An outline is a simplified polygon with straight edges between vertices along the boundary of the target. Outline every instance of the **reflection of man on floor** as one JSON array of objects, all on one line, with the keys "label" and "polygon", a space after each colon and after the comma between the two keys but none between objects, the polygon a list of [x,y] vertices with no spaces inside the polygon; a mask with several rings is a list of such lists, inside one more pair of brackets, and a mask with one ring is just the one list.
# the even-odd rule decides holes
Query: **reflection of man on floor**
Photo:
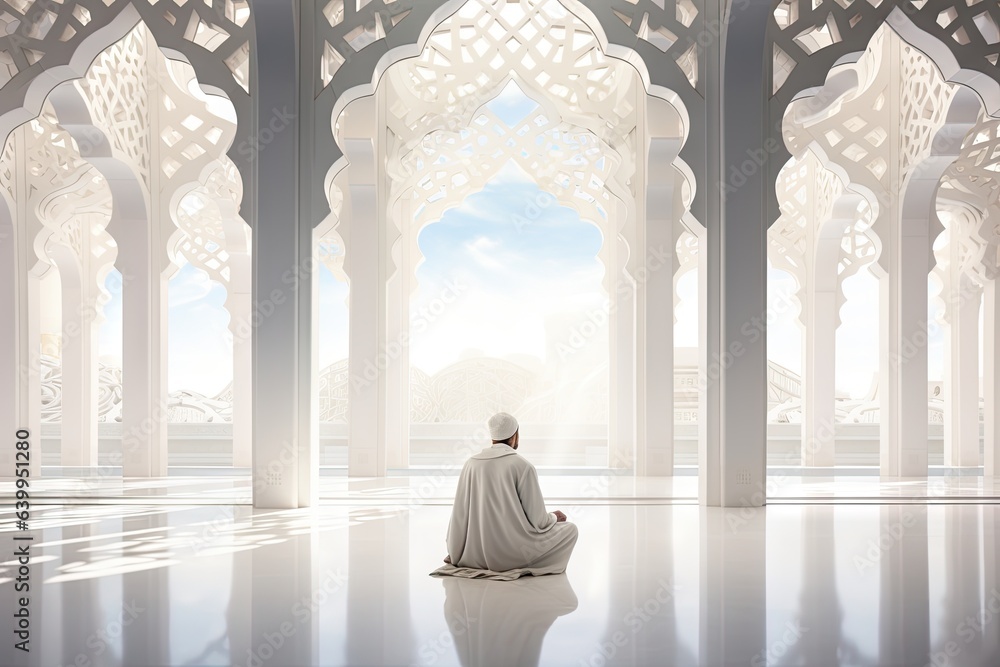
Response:
[{"label": "reflection of man on floor", "polygon": [[567,522],[563,512],[547,513],[534,466],[516,453],[519,442],[518,422],[508,413],[499,413],[490,418],[488,424],[493,444],[468,460],[461,471],[447,537],[448,555],[445,566],[431,574],[470,578],[515,579],[525,574],[540,575],[564,572],[578,537],[576,525]]},{"label": "reflection of man on floor", "polygon": [[[539,665],[545,635],[558,617],[572,613],[577,607],[577,598],[565,574],[535,579],[526,578],[511,582],[472,580],[457,578],[442,578],[445,590],[444,617],[452,637],[462,667],[535,667]],[[434,662],[437,657],[432,654],[417,656],[425,663]]]}]

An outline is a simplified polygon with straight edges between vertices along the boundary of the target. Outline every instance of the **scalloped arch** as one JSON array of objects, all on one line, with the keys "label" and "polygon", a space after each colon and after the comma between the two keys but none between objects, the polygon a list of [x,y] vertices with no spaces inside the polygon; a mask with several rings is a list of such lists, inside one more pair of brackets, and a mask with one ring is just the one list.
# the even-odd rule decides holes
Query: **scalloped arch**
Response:
[{"label": "scalloped arch", "polygon": [[[347,105],[359,98],[373,94],[382,77],[395,62],[419,56],[434,30],[463,6],[468,0],[445,0],[436,6],[430,3],[390,9],[372,2],[360,24],[373,40],[349,58],[341,55],[342,64],[330,77],[328,82],[317,81],[316,112],[318,122],[316,142],[318,159],[315,164],[318,174],[324,174],[324,187],[313,188],[314,225],[327,224],[331,204],[326,196],[336,175],[346,166],[347,161],[335,138],[337,120]],[[670,56],[647,39],[638,19],[626,21],[628,11],[640,17],[645,13],[655,29],[666,24],[665,14],[681,16],[672,0],[666,5],[645,0],[610,4],[586,0],[559,0],[564,7],[587,25],[608,57],[628,63],[637,71],[648,96],[661,99],[675,108],[683,119],[684,139],[681,153],[687,165],[695,165],[698,174],[704,158],[701,153],[704,143],[703,98]],[[690,34],[681,35],[686,49],[693,48],[703,25],[700,3],[693,3],[695,10],[690,19]],[[703,210],[705,188],[699,188],[690,208],[699,212]],[[347,25],[348,20],[342,12],[332,19],[328,16],[317,19],[333,22],[336,26]],[[410,26],[409,32],[396,28],[397,24]],[[389,30],[385,20],[397,17]],[[335,0],[323,6],[345,5]],[[702,68],[699,79],[704,80]]]},{"label": "scalloped arch", "polygon": [[[21,11],[10,7],[20,22],[12,33],[0,36],[0,50],[8,55],[15,71],[0,89],[0,136],[5,137],[16,127],[37,116],[50,93],[63,83],[82,78],[98,55],[121,40],[141,21],[150,30],[162,51],[172,59],[185,61],[192,66],[203,89],[226,96],[235,107],[238,136],[251,136],[252,117],[250,86],[252,78],[253,18],[246,0],[216,0],[210,3],[174,0],[76,0],[63,3],[31,2]],[[251,151],[242,143],[233,142],[227,154],[239,169],[246,193],[252,191]],[[40,39],[33,36],[36,26],[46,19],[52,22]],[[245,201],[244,216],[252,226],[254,217],[253,201]],[[55,18],[45,16],[52,9]]]},{"label": "scalloped arch", "polygon": [[[1000,5],[985,3],[970,4],[964,0],[941,0],[937,2],[906,0],[774,0],[772,14],[769,20],[766,58],[768,77],[770,136],[778,142],[778,150],[768,160],[769,183],[776,183],[780,171],[792,156],[783,139],[782,126],[786,110],[793,101],[813,96],[832,83],[831,70],[837,65],[858,60],[879,28],[886,24],[907,43],[927,55],[949,83],[963,84],[973,89],[993,117],[1000,113],[1000,42],[991,42],[983,30],[989,30],[978,17],[985,16],[991,25],[1000,25]],[[769,187],[767,203],[768,225],[773,224],[780,214],[775,187]]]}]

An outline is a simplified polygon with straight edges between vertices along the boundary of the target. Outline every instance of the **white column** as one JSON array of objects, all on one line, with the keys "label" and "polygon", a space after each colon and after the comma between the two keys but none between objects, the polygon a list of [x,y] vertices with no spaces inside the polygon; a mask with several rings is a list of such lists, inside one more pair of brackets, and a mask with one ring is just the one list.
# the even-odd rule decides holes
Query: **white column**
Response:
[{"label": "white column", "polygon": [[945,466],[972,467],[980,465],[979,446],[980,437],[979,420],[979,315],[982,291],[965,276],[956,276],[952,284],[958,286],[960,297],[951,300],[952,309],[945,330],[945,397],[944,426],[944,462]]},{"label": "white column", "polygon": [[[314,263],[311,250],[313,233],[311,219],[302,213],[299,173],[311,162],[311,144],[300,136],[300,130],[307,135],[310,121],[301,103],[310,87],[300,85],[300,80],[311,81],[306,59],[299,63],[299,49],[309,52],[300,42],[308,31],[303,28],[311,14],[296,15],[296,4],[264,0],[251,0],[256,40],[255,103],[254,126],[246,129],[255,137],[273,136],[268,146],[254,153],[255,182],[260,186],[252,194],[256,221],[252,221],[253,369],[253,482],[255,507],[282,509],[308,506],[316,501],[318,489],[318,444],[310,395],[313,390],[311,325]],[[270,129],[276,111],[291,118],[284,132],[275,132]]]},{"label": "white column", "polygon": [[[700,341],[698,352],[698,384],[699,392],[698,415],[698,452],[699,504],[717,507],[721,502],[721,425],[718,420],[721,391],[717,367],[713,362],[715,358],[713,354],[719,340],[719,276],[717,271],[718,245],[716,235],[711,236],[705,228],[698,237],[698,326]],[[715,261],[709,262],[709,255],[715,256]]]},{"label": "white column", "polygon": [[[396,207],[400,232],[398,240],[387,239],[395,269],[387,285],[387,326],[386,369],[386,462],[387,468],[400,469],[409,467],[409,427],[410,423],[409,376],[410,315],[409,310],[413,266],[410,262],[411,238],[411,197],[405,197]],[[395,236],[395,224],[386,220],[389,236]]]},{"label": "white column", "polygon": [[836,289],[819,289],[816,276],[811,276],[809,286],[805,289],[803,347],[802,410],[803,414],[802,433],[802,465],[832,467],[835,462],[835,387],[837,311],[838,307]]},{"label": "white column", "polygon": [[[880,475],[891,477],[921,477],[927,475],[928,447],[928,276],[932,262],[932,241],[940,226],[937,216],[938,187],[945,171],[960,154],[962,142],[978,111],[978,102],[966,109],[951,107],[946,123],[936,129],[927,155],[917,164],[900,171],[899,158],[903,151],[901,134],[891,134],[892,185],[875,226],[883,237],[883,249],[879,261],[884,273],[880,278],[880,371],[878,388],[880,404]],[[899,70],[891,70],[891,91],[902,90]],[[891,44],[892,59],[901,59],[902,41],[895,38]],[[889,94],[889,102],[899,112],[899,94]]]},{"label": "white column", "polygon": [[[635,466],[636,422],[635,346],[637,283],[626,271],[629,248],[624,240],[616,235],[605,242],[611,244],[611,266],[614,271],[614,278],[611,283],[613,305],[609,325],[610,357],[609,455],[609,468],[628,469]],[[622,284],[622,289],[615,289]]]},{"label": "white column", "polygon": [[[18,238],[15,234],[12,203],[0,199],[0,268],[5,273],[0,282],[0,333],[0,423],[13,434],[13,430],[23,427],[18,410],[19,367],[18,328],[21,324],[18,309],[18,291],[26,276],[25,267],[18,261],[17,242]],[[15,451],[13,446],[0,447],[0,478],[14,477]],[[40,450],[36,449],[32,454],[40,456]],[[31,434],[33,439],[39,434]]]},{"label": "white column", "polygon": [[17,459],[13,443],[16,430],[25,429],[29,434],[29,464],[30,478],[38,478],[41,473],[41,409],[40,356],[39,284],[41,280],[34,270],[25,270],[25,250],[29,250],[32,263],[35,257],[33,250],[21,248],[14,285],[16,302],[11,321],[14,331],[13,351],[14,373],[9,376],[13,393],[11,397],[12,419],[7,424],[10,445],[2,447],[0,461],[5,467],[0,474],[6,478],[13,477]]},{"label": "white column", "polygon": [[115,263],[122,275],[123,366],[122,371],[122,474],[127,477],[158,477],[167,475],[167,401],[166,378],[167,346],[167,281],[162,272],[164,252],[159,227],[150,216],[150,197],[133,168],[115,157],[115,150],[102,131],[96,131],[84,102],[72,84],[64,84],[52,92],[49,98],[58,113],[61,126],[77,140],[83,158],[90,162],[105,178],[112,193],[113,209],[108,231],[118,244],[119,250]]},{"label": "white column", "polygon": [[1000,290],[995,279],[986,284],[984,292],[983,364],[984,424],[984,475],[994,477],[1000,475],[1000,423],[1000,365],[1000,300]]},{"label": "white column", "polygon": [[126,219],[113,219],[109,226],[120,248],[116,264],[122,276],[122,333],[123,337],[122,400],[122,464],[124,477],[158,477],[167,475],[167,424],[168,418],[166,380],[167,334],[167,281],[157,269],[159,254],[155,246],[152,226],[146,217]]},{"label": "white column", "polygon": [[678,192],[679,179],[671,165],[675,152],[672,141],[653,139],[650,147],[646,189],[644,279],[639,287],[644,311],[642,337],[642,350],[644,357],[639,364],[644,385],[642,429],[637,473],[641,475],[673,476],[674,458],[674,279],[676,234],[675,226],[680,207]]},{"label": "white column", "polygon": [[911,179],[900,194],[905,194],[905,214],[899,205],[889,206],[885,215],[894,216],[889,225],[890,233],[882,252],[888,254],[888,261],[882,263],[887,273],[880,278],[880,370],[879,383],[880,417],[880,474],[885,477],[917,477],[927,475],[928,445],[928,357],[927,348],[929,259],[931,255],[929,225],[938,178]]},{"label": "white column", "polygon": [[96,345],[99,330],[94,316],[96,305],[89,279],[89,233],[82,234],[82,259],[68,248],[53,249],[61,280],[62,308],[62,409],[61,432],[61,463],[65,466],[95,467],[98,463],[97,401],[98,381],[97,354]]},{"label": "white column", "polygon": [[[0,205],[0,259],[11,280],[0,280],[0,313],[10,314],[0,320],[0,414],[8,440],[0,449],[0,478],[14,478],[17,458],[13,439],[17,430],[28,430],[30,478],[37,479],[41,473],[41,420],[39,278],[45,267],[39,265],[33,246],[37,220],[28,220],[26,207],[17,207],[8,201],[8,206]],[[27,201],[28,193],[23,159],[17,162],[17,201]],[[11,140],[15,142],[15,155],[24,155],[23,129],[15,129]]]},{"label": "white column", "polygon": [[384,279],[385,256],[382,251],[384,232],[377,223],[377,200],[371,118],[362,99],[346,112],[352,116],[347,120],[356,138],[346,139],[344,149],[350,162],[348,195],[344,205],[345,222],[349,228],[349,239],[346,246],[345,269],[351,280],[350,286],[348,421],[348,475],[353,476],[384,476],[386,469],[386,417],[385,413],[387,380],[385,372],[386,294]]},{"label": "white column", "polygon": [[[774,185],[765,178],[767,160],[777,150],[776,139],[766,137],[765,59],[746,56],[764,52],[770,3],[751,3],[738,7],[714,0],[705,3],[706,21],[728,24],[724,45],[718,39],[706,49],[706,94],[707,128],[722,128],[722,133],[708,131],[706,236],[698,251],[705,257],[701,297],[705,309],[701,323],[702,363],[701,426],[699,440],[699,503],[712,506],[759,506],[765,502],[767,361],[766,356],[766,190]],[[739,16],[726,16],[723,7]],[[738,187],[732,175],[740,175]]]},{"label": "white column", "polygon": [[252,274],[252,261],[249,250],[248,229],[240,215],[237,203],[228,197],[219,197],[215,200],[220,211],[229,257],[228,265],[230,271],[225,306],[230,317],[228,326],[232,337],[232,352],[233,374],[231,395],[232,403],[232,463],[233,467],[248,468],[252,466],[253,391],[252,344],[253,325]]},{"label": "white column", "polygon": [[235,253],[230,256],[230,278],[227,305],[230,315],[230,328],[233,338],[232,426],[233,430],[233,467],[252,467],[252,437],[253,421],[252,416],[253,404],[252,331],[251,322],[253,305],[251,291],[251,259],[248,253]]},{"label": "white column", "polygon": [[[20,380],[18,410],[18,423],[24,425],[31,435],[31,452],[29,469],[33,477],[40,477],[42,456],[41,441],[41,339],[39,314],[40,310],[39,296],[40,278],[34,271],[30,271],[23,282],[18,312],[19,321],[24,323],[19,327],[19,360],[21,365],[19,374]],[[31,257],[35,257],[32,250]]]}]

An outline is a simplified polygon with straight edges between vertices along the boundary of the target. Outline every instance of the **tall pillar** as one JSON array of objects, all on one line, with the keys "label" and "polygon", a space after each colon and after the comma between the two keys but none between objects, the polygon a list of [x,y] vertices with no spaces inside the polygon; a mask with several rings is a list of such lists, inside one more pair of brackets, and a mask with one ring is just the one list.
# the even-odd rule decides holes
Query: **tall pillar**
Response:
[{"label": "tall pillar", "polygon": [[168,281],[156,268],[158,255],[150,223],[146,217],[113,220],[110,226],[121,250],[116,263],[122,276],[122,333],[123,337],[122,400],[122,465],[124,477],[157,477],[167,475],[167,417],[166,366]]},{"label": "tall pillar", "polygon": [[[313,230],[310,218],[300,209],[300,172],[311,163],[311,143],[299,132],[308,133],[309,119],[299,117],[312,109],[304,109],[299,97],[312,99],[311,87],[299,81],[311,81],[305,41],[311,33],[309,3],[289,3],[272,0],[250,0],[255,29],[256,47],[251,72],[255,103],[251,136],[234,138],[255,147],[260,137],[269,136],[271,141],[254,152],[252,159],[256,220],[252,227],[253,366],[253,490],[255,508],[295,508],[314,504],[318,488],[318,444],[312,410],[313,372],[311,354],[312,274],[316,269],[311,250]],[[286,123],[280,132],[270,129],[280,115]]]},{"label": "tall pillar", "polygon": [[[233,452],[233,467],[249,468],[252,464],[252,418],[253,392],[252,343],[250,338],[239,331],[233,331],[233,375],[232,398]],[[229,300],[231,319],[233,323],[249,322],[252,315],[252,300],[247,279],[246,287],[231,281],[229,286],[231,293]]]},{"label": "tall pillar", "polygon": [[251,290],[251,256],[245,252],[232,252],[229,260],[230,276],[226,306],[230,316],[229,326],[233,342],[232,420],[233,438],[233,456],[232,463],[233,467],[248,468],[252,466],[253,391],[252,346],[252,328],[253,304]]},{"label": "tall pillar", "polygon": [[[12,378],[15,384],[14,417],[8,428],[28,430],[30,478],[38,478],[41,473],[41,384],[40,380],[41,358],[40,312],[39,298],[40,278],[36,271],[20,268],[26,266],[25,257],[30,252],[31,260],[35,258],[34,251],[27,247],[28,252],[19,252],[18,273],[16,277],[16,307],[14,319],[16,340],[15,347],[16,371]],[[12,477],[17,459],[13,446],[3,448],[4,455],[2,460],[7,466],[2,475]]]},{"label": "tall pillar", "polygon": [[252,268],[247,226],[240,214],[236,201],[228,196],[217,196],[215,200],[220,212],[227,245],[229,274],[225,306],[229,315],[229,329],[232,336],[232,359],[233,377],[231,386],[233,443],[232,448],[232,466],[242,468],[252,468],[253,389],[252,348],[253,323]]},{"label": "tall pillar", "polygon": [[905,198],[902,206],[893,202],[882,215],[890,215],[889,236],[883,247],[885,273],[880,279],[880,359],[879,363],[880,439],[880,474],[885,477],[917,477],[927,475],[928,445],[928,405],[927,394],[928,372],[927,332],[928,322],[928,276],[931,253],[930,224],[940,174],[933,170],[933,177],[913,178],[900,191]]},{"label": "tall pillar", "polygon": [[816,259],[812,274],[807,276],[803,291],[801,323],[803,323],[802,370],[802,465],[827,467],[835,465],[835,439],[837,367],[837,327],[840,322],[838,297],[839,281],[837,270],[841,252],[840,243],[846,226],[831,220],[824,228],[828,231],[816,241]]},{"label": "tall pillar", "polygon": [[658,476],[673,476],[674,457],[674,274],[676,247],[676,224],[681,212],[679,178],[671,165],[676,154],[675,141],[654,138],[650,143],[646,182],[644,280],[639,288],[643,307],[641,350],[644,357],[638,365],[643,372],[644,391],[642,396],[643,418],[637,473],[641,475]]},{"label": "tall pillar", "polygon": [[355,138],[345,139],[344,149],[350,162],[348,196],[344,201],[345,221],[350,229],[344,267],[351,279],[350,299],[348,383],[348,475],[353,476],[384,476],[386,469],[386,422],[385,415],[387,380],[385,371],[386,293],[384,286],[385,256],[382,251],[384,232],[378,224],[374,155],[372,114],[365,111],[366,100],[358,100],[347,113],[351,115],[347,120]]},{"label": "tall pillar", "polygon": [[[0,266],[5,275],[0,280],[0,312],[7,316],[0,318],[0,424],[7,425],[8,429],[22,428],[18,408],[19,368],[18,328],[20,324],[18,291],[27,276],[25,268],[18,260],[18,235],[14,234],[14,203],[0,198]],[[15,450],[10,447],[1,447],[0,452],[0,478],[14,477]],[[40,449],[31,453],[40,455]]]},{"label": "tall pillar", "polygon": [[[386,320],[385,345],[381,350],[385,364],[378,364],[385,377],[386,467],[396,469],[409,467],[409,354],[410,334],[409,301],[413,267],[410,263],[411,239],[412,197],[403,195],[390,212],[388,186],[377,189],[377,215],[374,220],[382,232],[380,251],[385,263]],[[386,127],[386,97],[384,88],[376,94],[378,128]],[[376,183],[388,183],[385,160],[377,160]],[[380,132],[372,135],[378,141],[382,140]]]},{"label": "tall pillar", "polygon": [[995,477],[1000,475],[1000,416],[1000,292],[996,278],[986,284],[984,291],[983,360],[984,430],[984,476]]},{"label": "tall pillar", "polygon": [[161,273],[164,243],[159,228],[151,218],[149,193],[132,166],[118,159],[110,139],[103,129],[95,128],[86,104],[75,87],[69,82],[56,88],[49,97],[64,129],[77,141],[81,155],[103,175],[112,193],[113,210],[107,230],[120,246],[115,263],[122,276],[122,317],[123,337],[122,392],[122,469],[125,477],[158,477],[167,475],[167,388],[166,384],[167,342],[167,278]]},{"label": "tall pillar", "polygon": [[[18,394],[18,423],[30,433],[31,450],[29,470],[34,478],[40,476],[42,455],[41,438],[41,339],[39,314],[40,310],[40,277],[33,271],[29,271],[23,280],[22,287],[19,291],[20,301],[17,315],[18,321],[23,323],[19,328],[18,355],[20,364],[19,373],[20,380]],[[32,259],[35,253],[31,252]]]},{"label": "tall pillar", "polygon": [[[396,241],[387,240],[395,269],[387,284],[387,326],[386,369],[386,464],[387,468],[400,469],[409,467],[409,437],[410,415],[409,388],[409,349],[411,338],[409,310],[413,267],[410,260],[412,248],[417,240],[411,238],[412,199],[404,196],[396,208],[399,237]],[[392,222],[386,221],[388,233],[392,236],[397,228]]]},{"label": "tall pillar", "polygon": [[[835,465],[835,408],[836,334],[838,323],[838,302],[836,265],[831,276],[810,276],[808,285],[805,290],[802,319],[804,323],[802,357],[804,371],[802,381],[802,465],[829,467]],[[816,267],[817,273],[825,267],[821,265]]]},{"label": "tall pillar", "polygon": [[83,234],[81,240],[82,250],[79,257],[70,249],[64,246],[51,250],[58,267],[62,290],[62,335],[61,339],[62,379],[61,461],[64,466],[89,467],[98,465],[97,399],[98,385],[97,347],[98,325],[95,318],[96,302],[90,282],[89,259],[90,255],[89,234]]},{"label": "tall pillar", "polygon": [[[637,301],[637,290],[642,287],[627,271],[629,247],[625,240],[616,235],[606,241],[612,245],[610,256],[615,278],[611,283],[613,306],[609,323],[610,361],[609,450],[609,467],[616,469],[634,468],[635,464],[637,415],[636,410],[636,356],[635,341]],[[642,266],[642,262],[637,262],[635,266]],[[632,249],[639,252],[643,249]]]},{"label": "tall pillar", "polygon": [[[979,445],[980,439],[979,416],[979,315],[982,291],[965,276],[957,276],[952,284],[958,287],[960,295],[958,299],[949,299],[949,320],[945,328],[945,351],[944,462],[945,466],[972,467],[980,465]],[[952,252],[957,254],[959,243],[952,243]]]},{"label": "tall pillar", "polygon": [[[10,429],[9,438],[22,428],[28,431],[30,445],[28,470],[31,479],[41,475],[41,418],[39,280],[47,267],[40,265],[33,246],[34,236],[39,226],[37,220],[28,217],[25,206],[17,207],[15,201],[28,201],[28,187],[24,160],[18,160],[16,166],[16,189],[14,202],[3,196],[5,206],[0,202],[0,260],[12,279],[0,281],[0,311],[11,315],[0,320],[0,344],[3,344],[0,360],[0,422]],[[12,440],[0,448],[0,477],[10,478],[15,475],[16,451]],[[15,129],[9,139],[14,143],[15,155],[25,155],[24,129]]]},{"label": "tall pillar", "polygon": [[[766,467],[766,232],[765,193],[769,187],[766,161],[778,148],[765,132],[767,96],[765,59],[746,54],[764,54],[770,3],[730,3],[723,0],[710,0],[706,5],[706,23],[723,25],[723,36],[706,48],[706,69],[710,78],[706,84],[707,127],[721,127],[721,136],[708,135],[707,167],[708,179],[706,242],[699,246],[699,254],[706,254],[702,296],[706,305],[703,320],[701,427],[699,438],[699,502],[704,505],[738,506],[763,504]],[[740,176],[738,185],[733,179],[733,173]]]},{"label": "tall pillar", "polygon": [[[928,445],[928,274],[932,266],[932,242],[940,225],[937,213],[939,185],[943,174],[960,154],[963,141],[978,115],[979,103],[971,95],[951,97],[946,88],[936,99],[937,105],[947,105],[948,112],[924,139],[925,143],[917,161],[907,165],[906,152],[901,131],[890,135],[893,176],[875,226],[883,240],[883,248],[879,262],[883,270],[880,279],[880,362],[878,391],[880,404],[880,475],[891,477],[914,477],[927,475]],[[903,41],[894,36],[888,46],[892,61],[901,64],[889,71],[894,126],[912,121],[912,111],[903,114],[906,105],[926,103],[915,101],[906,86],[908,67],[902,53]]]}]

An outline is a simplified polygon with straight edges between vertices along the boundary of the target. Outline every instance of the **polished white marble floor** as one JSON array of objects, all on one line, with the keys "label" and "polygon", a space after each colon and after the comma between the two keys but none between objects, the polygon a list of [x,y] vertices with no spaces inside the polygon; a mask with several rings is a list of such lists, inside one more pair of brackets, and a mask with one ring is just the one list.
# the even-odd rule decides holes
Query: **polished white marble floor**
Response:
[{"label": "polished white marble floor", "polygon": [[[1000,664],[1000,505],[792,505],[727,511],[672,504],[554,504],[580,526],[580,538],[567,574],[509,583],[443,580],[427,576],[443,556],[447,505],[327,505],[309,510],[269,511],[240,506],[146,505],[36,507],[31,514],[31,654],[13,651],[16,561],[0,561],[0,665],[88,666],[203,665],[275,666],[284,665],[556,665],[601,667],[607,665],[866,665],[995,667]],[[0,550],[12,555],[15,533],[11,508],[0,511]]]}]

